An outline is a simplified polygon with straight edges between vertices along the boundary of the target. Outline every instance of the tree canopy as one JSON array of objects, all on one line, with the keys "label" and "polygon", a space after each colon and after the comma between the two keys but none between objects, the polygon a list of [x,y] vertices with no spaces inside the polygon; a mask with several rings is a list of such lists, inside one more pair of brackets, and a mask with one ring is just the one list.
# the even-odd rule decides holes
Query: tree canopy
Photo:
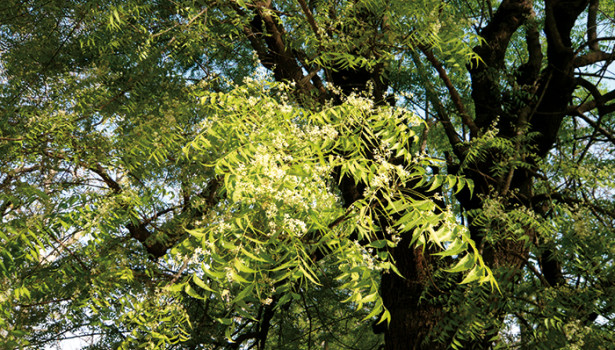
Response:
[{"label": "tree canopy", "polygon": [[130,0],[126,1],[5,0],[0,6],[0,348],[35,349],[64,346],[69,339],[80,339],[87,349],[493,349],[609,349],[615,341],[615,73],[615,4],[604,0],[230,0]]}]

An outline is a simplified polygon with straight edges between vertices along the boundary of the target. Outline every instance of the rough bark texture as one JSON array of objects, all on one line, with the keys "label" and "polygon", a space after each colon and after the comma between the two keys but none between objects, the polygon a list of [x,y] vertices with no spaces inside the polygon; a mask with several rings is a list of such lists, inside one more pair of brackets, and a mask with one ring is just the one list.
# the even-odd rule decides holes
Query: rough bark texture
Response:
[{"label": "rough bark texture", "polygon": [[445,344],[425,343],[431,332],[443,315],[441,305],[436,305],[421,300],[426,286],[432,283],[430,274],[434,259],[428,250],[424,252],[420,249],[413,249],[402,241],[393,251],[393,256],[395,257],[398,269],[405,275],[404,279],[394,274],[387,274],[382,276],[381,287],[382,296],[387,308],[391,313],[391,324],[385,328],[385,349],[395,350],[410,349],[445,349],[449,346]]}]

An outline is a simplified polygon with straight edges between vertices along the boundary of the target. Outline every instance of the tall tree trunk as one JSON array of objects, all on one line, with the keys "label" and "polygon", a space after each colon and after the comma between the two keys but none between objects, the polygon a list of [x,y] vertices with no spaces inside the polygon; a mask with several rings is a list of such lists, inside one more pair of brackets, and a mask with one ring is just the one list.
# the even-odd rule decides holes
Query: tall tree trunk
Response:
[{"label": "tall tree trunk", "polygon": [[[534,144],[521,146],[536,150],[538,157],[544,158],[555,142],[557,134],[574,89],[573,63],[575,56],[571,47],[570,34],[575,21],[587,5],[588,0],[546,0],[546,26],[548,67],[540,72],[542,57],[537,29],[531,25],[527,27],[528,62],[519,69],[519,83],[528,86],[535,86],[532,97],[514,111],[504,106],[505,97],[499,87],[500,73],[504,67],[504,59],[512,35],[530,18],[534,17],[533,0],[503,0],[491,22],[480,32],[486,42],[474,50],[484,61],[471,68],[472,92],[476,114],[475,125],[484,132],[498,119],[499,137],[520,141],[521,136],[533,133],[539,135],[530,141]],[[438,344],[428,340],[432,332],[445,315],[442,306],[420,299],[431,282],[429,278],[429,266],[434,266],[434,262],[422,252],[400,244],[393,253],[398,268],[406,279],[393,275],[384,275],[382,281],[382,296],[392,316],[391,326],[385,331],[385,349],[430,349],[447,348],[448,344]],[[459,193],[457,198],[466,212],[483,208],[483,200],[496,192],[503,196],[514,192],[505,206],[511,209],[516,206],[533,209],[533,169],[512,168],[508,174],[499,176],[489,171],[505,157],[494,150],[488,157],[466,168],[462,174],[473,180],[476,186],[473,196],[466,190]],[[514,288],[516,278],[529,256],[529,247],[524,241],[513,238],[492,243],[483,241],[482,228],[470,220],[469,227],[473,238],[481,248],[485,262],[497,272],[502,287]],[[543,276],[551,285],[562,283],[562,274],[558,263],[549,257],[552,253],[546,249],[547,257],[540,257]],[[506,289],[502,295],[495,295],[493,304],[483,306],[484,313],[501,320],[505,317]],[[463,344],[465,348],[486,349],[492,345],[490,339],[500,329],[485,329],[485,336]],[[536,241],[534,230],[528,227],[525,233],[532,242]],[[532,160],[522,159],[531,164],[535,164]],[[454,173],[456,169],[450,168],[449,172]],[[501,226],[503,233],[508,229]]]}]

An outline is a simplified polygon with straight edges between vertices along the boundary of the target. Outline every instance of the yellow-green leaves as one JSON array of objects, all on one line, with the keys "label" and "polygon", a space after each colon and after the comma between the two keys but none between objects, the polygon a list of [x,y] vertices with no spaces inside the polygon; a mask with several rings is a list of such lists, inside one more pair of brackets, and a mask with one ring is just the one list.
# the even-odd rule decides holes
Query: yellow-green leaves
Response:
[{"label": "yellow-green leaves", "polygon": [[[425,169],[437,160],[413,154],[414,126],[420,123],[416,117],[401,109],[374,106],[370,99],[350,95],[343,104],[312,111],[290,102],[286,97],[291,86],[258,82],[248,79],[228,93],[199,91],[200,101],[207,116],[200,133],[182,149],[184,157],[213,169],[224,185],[219,193],[225,197],[201,226],[188,230],[196,246],[203,250],[201,272],[194,272],[193,283],[201,290],[215,295],[247,315],[254,311],[245,308],[245,303],[279,298],[284,301],[292,300],[298,288],[317,288],[332,263],[339,273],[336,278],[348,295],[346,302],[354,303],[359,309],[367,304],[372,308],[368,318],[381,314],[380,322],[391,319],[378,293],[381,272],[399,273],[388,250],[403,242],[420,246],[433,245],[442,257],[450,257],[460,262],[448,271],[466,273],[464,282],[494,282],[492,274],[482,261],[466,229],[458,224],[449,209],[438,206],[437,193],[456,192],[471,184],[465,178],[448,175],[429,175]],[[331,179],[349,178],[366,186],[361,198],[352,203],[344,203]],[[382,217],[390,221],[390,228],[379,227]],[[187,294],[202,297],[193,289],[186,289]],[[207,276],[207,283],[199,276]]]}]

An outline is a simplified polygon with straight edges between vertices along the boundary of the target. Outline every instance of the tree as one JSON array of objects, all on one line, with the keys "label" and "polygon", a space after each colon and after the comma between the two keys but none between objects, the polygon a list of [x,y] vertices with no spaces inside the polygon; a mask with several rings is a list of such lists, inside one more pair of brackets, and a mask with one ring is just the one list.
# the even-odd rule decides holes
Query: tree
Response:
[{"label": "tree", "polygon": [[195,1],[135,0],[127,1],[10,1],[2,5],[0,123],[0,214],[2,218],[0,261],[0,337],[3,347],[39,348],[65,338],[92,336],[91,348],[375,348],[381,343],[385,349],[493,348],[607,348],[613,343],[615,307],[613,168],[615,99],[610,68],[615,56],[615,9],[611,2],[592,0],[413,1],[373,0],[325,1]]}]

